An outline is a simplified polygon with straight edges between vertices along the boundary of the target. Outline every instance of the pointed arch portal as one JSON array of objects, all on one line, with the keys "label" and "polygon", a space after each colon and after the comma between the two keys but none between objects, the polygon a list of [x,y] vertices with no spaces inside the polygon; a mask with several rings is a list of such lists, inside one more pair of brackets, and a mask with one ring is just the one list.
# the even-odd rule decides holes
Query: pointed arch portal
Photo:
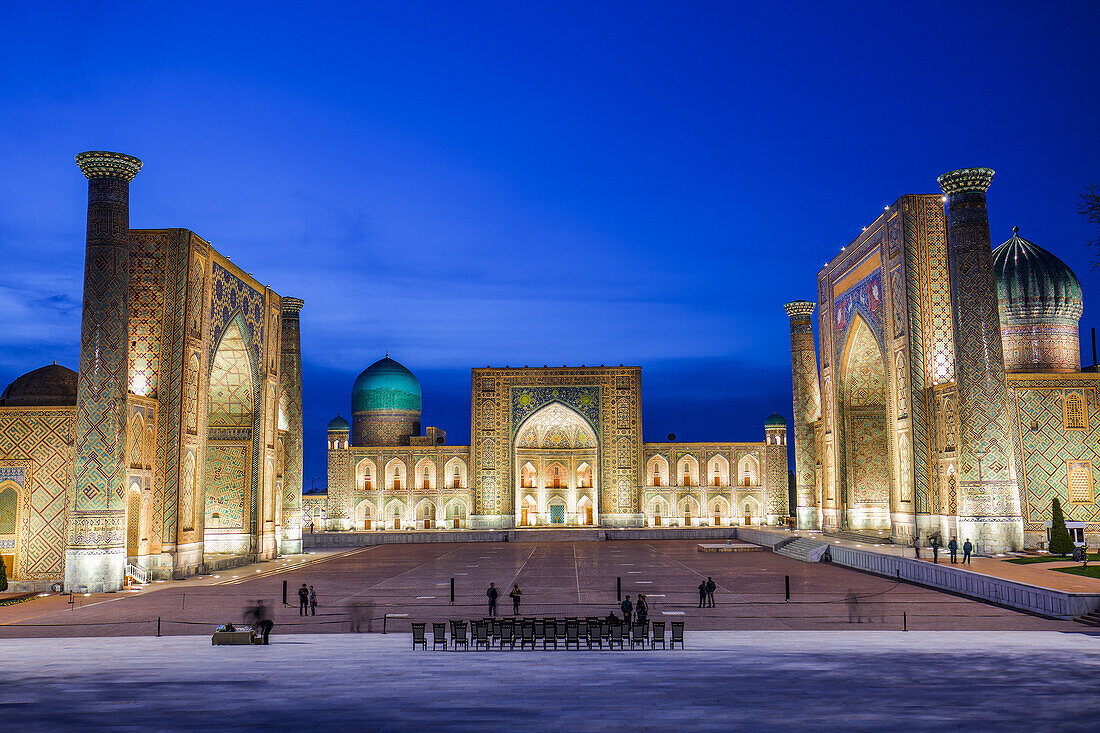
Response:
[{"label": "pointed arch portal", "polygon": [[513,446],[514,491],[515,523],[519,526],[549,525],[553,526],[598,524],[599,467],[597,462],[598,444],[594,430],[581,414],[560,402],[553,402],[532,413],[518,428]]},{"label": "pointed arch portal", "polygon": [[845,473],[843,503],[843,520],[846,527],[852,529],[889,529],[890,464],[888,437],[887,378],[882,352],[874,335],[862,317],[856,315],[850,328],[842,362],[841,405],[843,412],[843,444]]}]

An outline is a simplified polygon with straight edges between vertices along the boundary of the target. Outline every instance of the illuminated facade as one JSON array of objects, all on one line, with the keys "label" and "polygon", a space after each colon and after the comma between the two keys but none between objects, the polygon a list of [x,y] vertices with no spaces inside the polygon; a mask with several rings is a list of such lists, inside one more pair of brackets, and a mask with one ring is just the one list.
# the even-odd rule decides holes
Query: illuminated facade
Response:
[{"label": "illuminated facade", "polygon": [[[943,195],[906,195],[897,200],[819,272],[817,302],[795,301],[786,305],[791,330],[797,518],[800,527],[830,530],[886,530],[898,542],[933,534],[977,541],[980,551],[991,552],[1045,544],[1052,497],[1059,496],[1072,531],[1095,545],[1100,538],[1100,512],[1094,475],[1100,463],[1100,414],[1097,401],[1100,373],[1080,370],[1078,323],[1084,305],[1079,280],[1057,257],[1014,232],[1011,239],[992,249],[984,196],[994,173],[987,169],[965,169],[939,177]],[[811,313],[818,312],[818,347],[815,352]]]},{"label": "illuminated facade", "polygon": [[765,442],[691,443],[646,443],[641,438],[641,367],[473,368],[471,382],[471,446],[448,446],[443,431],[430,426],[420,435],[421,388],[410,371],[387,357],[361,373],[353,390],[354,427],[339,416],[328,425],[328,496],[306,496],[314,524],[331,530],[623,526],[721,526],[786,522],[787,510],[787,463],[786,422],[776,414],[765,422]]},{"label": "illuminated facade", "polygon": [[299,313],[303,301],[283,297],[255,280],[193,233],[183,229],[130,230],[128,186],[143,165],[135,157],[94,151],[76,157],[89,182],[88,217],[79,373],[54,365],[15,379],[0,399],[0,549],[9,577],[28,586],[63,583],[66,589],[111,590],[121,587],[128,564],[155,577],[186,576],[213,562],[241,562],[301,549],[300,517],[302,460]]}]

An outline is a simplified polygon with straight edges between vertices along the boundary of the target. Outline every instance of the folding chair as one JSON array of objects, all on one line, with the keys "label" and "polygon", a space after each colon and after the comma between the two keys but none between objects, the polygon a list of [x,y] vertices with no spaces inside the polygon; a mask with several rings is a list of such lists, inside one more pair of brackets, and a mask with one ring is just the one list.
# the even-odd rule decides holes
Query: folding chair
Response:
[{"label": "folding chair", "polygon": [[488,625],[482,621],[478,622],[472,622],[472,632],[474,640],[474,645],[475,651],[483,647],[486,650],[490,649],[490,641],[488,631]]},{"label": "folding chair", "polygon": [[565,626],[566,633],[565,648],[569,649],[571,643],[576,649],[579,649],[579,624],[577,620],[567,620]]},{"label": "folding chair", "polygon": [[666,648],[665,633],[665,622],[653,622],[652,626],[651,649],[656,648],[656,644],[660,644],[662,648]]},{"label": "folding chair", "polygon": [[617,643],[621,650],[624,648],[624,629],[622,624],[618,623],[610,624],[610,633],[609,648],[614,648]]},{"label": "folding chair", "polygon": [[506,643],[510,649],[514,649],[515,643],[514,630],[514,626],[511,620],[505,619],[499,624],[499,649],[503,650]]},{"label": "folding chair", "polygon": [[451,621],[451,628],[452,646],[456,651],[460,644],[467,650],[469,649],[469,642],[467,634],[467,623],[461,620]]},{"label": "folding chair", "polygon": [[644,650],[647,637],[647,625],[643,623],[634,623],[631,628],[631,632],[630,641],[632,649],[640,645]]},{"label": "folding chair", "polygon": [[522,651],[528,644],[533,651],[535,648],[535,621],[526,619],[521,622],[520,631],[520,647]]},{"label": "folding chair", "polygon": [[545,634],[543,641],[543,646],[544,650],[551,644],[553,644],[554,649],[557,650],[557,635],[556,630],[557,622],[553,619],[548,619],[544,622]]}]

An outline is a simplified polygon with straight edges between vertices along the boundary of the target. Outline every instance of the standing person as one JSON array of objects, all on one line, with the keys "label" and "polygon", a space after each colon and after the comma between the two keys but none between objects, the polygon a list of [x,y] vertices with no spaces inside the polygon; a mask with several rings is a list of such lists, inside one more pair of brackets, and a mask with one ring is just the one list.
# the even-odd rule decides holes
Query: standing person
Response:
[{"label": "standing person", "polygon": [[629,626],[632,617],[633,609],[633,605],[628,594],[619,606],[623,614],[625,624]]},{"label": "standing person", "polygon": [[714,595],[717,585],[713,578],[708,576],[706,583],[707,599],[709,607],[716,607]]},{"label": "standing person", "polygon": [[307,615],[309,599],[309,591],[307,586],[304,582],[298,590],[299,604],[299,615],[303,616]]},{"label": "standing person", "polygon": [[963,564],[971,564],[971,554],[973,550],[973,545],[968,537],[966,539],[962,547],[963,551]]},{"label": "standing person", "polygon": [[957,560],[958,543],[956,538],[952,537],[947,546],[950,553],[950,560],[952,564],[956,564]]},{"label": "standing person", "polygon": [[704,580],[700,582],[698,588],[699,596],[699,600],[698,607],[701,608],[705,607],[707,596],[706,581]]},{"label": "standing person", "polygon": [[920,545],[919,536],[914,538],[913,545],[914,550],[916,559],[920,559]]},{"label": "standing person", "polygon": [[496,607],[499,594],[498,590],[495,587],[495,583],[491,582],[489,587],[486,592],[486,595],[488,599],[489,612],[489,616],[496,616]]},{"label": "standing person", "polygon": [[312,616],[316,615],[317,600],[316,593],[313,586],[309,586],[309,592],[308,594],[310,610]]},{"label": "standing person", "polygon": [[931,545],[933,553],[934,563],[938,564],[938,553],[940,546],[940,544],[938,536],[933,536],[931,540]]},{"label": "standing person", "polygon": [[509,595],[513,603],[513,615],[518,616],[520,612],[521,591],[517,583],[513,585],[513,589],[510,591]]},{"label": "standing person", "polygon": [[647,620],[648,612],[648,605],[644,594],[639,594],[637,600],[635,610],[635,619],[636,623],[645,624]]}]

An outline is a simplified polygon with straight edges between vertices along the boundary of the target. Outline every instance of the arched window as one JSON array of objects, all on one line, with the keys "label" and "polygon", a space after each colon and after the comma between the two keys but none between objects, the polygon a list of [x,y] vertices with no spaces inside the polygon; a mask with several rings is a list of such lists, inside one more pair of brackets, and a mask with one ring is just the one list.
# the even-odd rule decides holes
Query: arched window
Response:
[{"label": "arched window", "polygon": [[1088,429],[1088,416],[1084,400],[1081,394],[1077,392],[1072,392],[1067,394],[1063,402],[1064,414],[1064,424],[1067,429]]},{"label": "arched window", "polygon": [[691,455],[682,457],[678,465],[678,474],[680,478],[680,486],[699,486],[699,466],[698,461]]},{"label": "arched window", "polygon": [[1067,467],[1067,481],[1069,492],[1069,502],[1076,504],[1091,504],[1093,500],[1093,490],[1092,465],[1090,461],[1071,461]]},{"label": "arched window", "polygon": [[649,459],[646,473],[649,478],[649,485],[657,487],[669,485],[669,466],[667,460],[662,456],[656,455]]}]

